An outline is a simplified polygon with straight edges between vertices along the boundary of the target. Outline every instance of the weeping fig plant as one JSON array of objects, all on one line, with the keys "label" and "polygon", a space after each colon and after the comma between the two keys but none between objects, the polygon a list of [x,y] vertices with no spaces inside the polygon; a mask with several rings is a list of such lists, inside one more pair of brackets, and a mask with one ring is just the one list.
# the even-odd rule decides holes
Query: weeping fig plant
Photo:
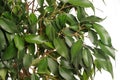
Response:
[{"label": "weeping fig plant", "polygon": [[[97,71],[101,71],[102,69],[108,71],[113,78],[113,70],[111,60],[111,58],[115,59],[115,51],[112,45],[110,35],[105,29],[99,22],[103,21],[103,19],[99,17],[94,14],[90,16],[85,9],[90,8],[95,14],[95,8],[92,2],[88,0],[0,0],[0,80],[10,80],[8,79],[15,80],[79,80],[93,80],[95,75]],[[86,39],[90,40],[90,45],[86,43]]]}]

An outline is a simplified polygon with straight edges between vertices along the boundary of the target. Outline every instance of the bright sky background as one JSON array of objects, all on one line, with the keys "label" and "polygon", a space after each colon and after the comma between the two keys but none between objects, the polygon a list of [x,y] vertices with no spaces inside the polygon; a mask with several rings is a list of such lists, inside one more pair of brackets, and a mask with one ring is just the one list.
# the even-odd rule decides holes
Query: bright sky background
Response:
[{"label": "bright sky background", "polygon": [[[97,7],[97,8],[102,10],[104,12],[102,12],[98,10],[97,9],[96,15],[103,17],[103,18],[107,16],[107,18],[101,23],[106,29],[109,33],[112,39],[112,42],[115,49],[116,47],[117,52],[116,50],[116,61],[117,62],[113,61],[114,73],[114,80],[120,80],[120,53],[119,55],[120,51],[120,35],[119,37],[120,33],[120,0],[105,0],[106,4],[105,6],[102,2],[102,0],[93,0],[94,2],[95,7]],[[95,78],[95,80],[112,80],[112,79],[109,73],[105,71],[104,71],[101,73],[98,72]]]}]

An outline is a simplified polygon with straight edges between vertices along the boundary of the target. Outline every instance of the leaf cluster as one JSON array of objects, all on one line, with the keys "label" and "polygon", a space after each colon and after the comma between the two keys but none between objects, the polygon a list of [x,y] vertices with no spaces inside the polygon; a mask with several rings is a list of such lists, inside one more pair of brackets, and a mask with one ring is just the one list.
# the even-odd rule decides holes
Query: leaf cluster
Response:
[{"label": "leaf cluster", "polygon": [[[26,0],[0,0],[0,80],[7,80],[9,77],[13,80],[40,80],[38,79],[47,80],[77,80],[77,76],[81,80],[93,80],[94,76],[98,70],[100,71],[103,69],[109,72],[113,78],[113,71],[111,62],[110,58],[115,59],[115,51],[112,45],[110,36],[103,26],[98,23],[104,20],[103,19],[94,15],[90,15],[86,13],[86,8],[91,8],[95,13],[95,8],[91,1],[87,0],[36,0],[32,0],[29,2]],[[86,39],[90,41],[91,45],[86,43]]]}]

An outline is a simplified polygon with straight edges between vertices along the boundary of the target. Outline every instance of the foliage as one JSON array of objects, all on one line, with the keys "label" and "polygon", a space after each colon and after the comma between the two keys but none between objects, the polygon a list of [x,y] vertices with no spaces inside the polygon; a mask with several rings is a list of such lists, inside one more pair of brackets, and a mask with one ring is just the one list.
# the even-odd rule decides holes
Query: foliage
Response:
[{"label": "foliage", "polygon": [[[26,0],[0,0],[0,80],[7,80],[9,77],[13,80],[39,80],[40,78],[43,80],[77,80],[76,76],[81,80],[86,80],[93,79],[97,71],[103,69],[111,73],[112,78],[113,76],[113,71],[111,62],[111,58],[115,59],[114,49],[112,46],[111,39],[108,33],[103,26],[99,24],[103,19],[94,15],[90,15],[86,13],[86,8],[91,8],[91,10],[95,11],[94,6],[91,1],[87,0],[37,0],[35,4],[36,0],[32,0],[29,2]],[[91,45],[86,43],[86,39],[90,41]]]}]

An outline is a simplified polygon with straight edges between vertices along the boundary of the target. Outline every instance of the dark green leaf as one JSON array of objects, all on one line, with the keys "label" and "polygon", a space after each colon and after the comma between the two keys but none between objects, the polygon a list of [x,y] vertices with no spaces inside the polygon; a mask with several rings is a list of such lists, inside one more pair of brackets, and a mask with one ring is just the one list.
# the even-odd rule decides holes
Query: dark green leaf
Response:
[{"label": "dark green leaf", "polygon": [[46,0],[49,5],[53,5],[55,2],[55,0]]},{"label": "dark green leaf", "polygon": [[89,38],[92,43],[95,44],[98,42],[98,37],[96,32],[92,30],[89,30],[88,33]]},{"label": "dark green leaf", "polygon": [[53,24],[47,24],[46,27],[46,33],[48,37],[50,40],[54,40],[56,36],[56,32],[53,26],[51,25]]},{"label": "dark green leaf", "polygon": [[0,18],[0,25],[2,29],[10,33],[14,33],[18,32],[18,30],[16,24],[12,21],[4,18]]},{"label": "dark green leaf", "polygon": [[110,73],[112,76],[113,78],[113,71],[111,62],[108,60],[101,60],[97,59],[95,64],[97,64],[98,68],[102,68]]},{"label": "dark green leaf", "polygon": [[15,35],[10,33],[6,33],[8,32],[4,33],[6,34],[6,37],[9,43],[12,41],[13,41]]},{"label": "dark green leaf", "polygon": [[71,26],[76,25],[78,24],[76,19],[75,16],[74,16],[71,14],[66,14],[66,19],[69,25],[70,23]]},{"label": "dark green leaf", "polygon": [[104,53],[110,55],[114,60],[115,58],[115,50],[111,47],[107,46],[103,44],[99,41],[99,45]]},{"label": "dark green leaf", "polygon": [[25,35],[25,37],[24,37],[26,42],[31,43],[35,43],[40,44],[46,41],[44,40],[43,36],[31,34],[32,35]]},{"label": "dark green leaf", "polygon": [[35,51],[35,45],[34,44],[30,44],[28,47],[28,53],[29,53],[33,55],[34,55]]},{"label": "dark green leaf", "polygon": [[94,11],[94,7],[92,3],[88,0],[68,0],[68,2],[76,6],[87,7],[91,7]]},{"label": "dark green leaf", "polygon": [[67,45],[70,47],[71,47],[74,41],[75,40],[71,37],[67,36],[65,36],[65,40]]},{"label": "dark green leaf", "polygon": [[56,50],[62,57],[67,58],[68,58],[68,50],[66,45],[62,39],[58,38],[54,39],[54,45],[56,49]]},{"label": "dark green leaf", "polygon": [[68,61],[63,58],[61,58],[61,62],[60,62],[62,67],[66,68],[67,69],[72,69],[72,68],[69,61]]},{"label": "dark green leaf", "polygon": [[0,76],[2,80],[6,80],[7,70],[5,69],[0,69]]},{"label": "dark green leaf", "polygon": [[81,49],[83,46],[83,41],[80,39],[72,45],[71,50],[71,61],[74,62],[74,61],[78,56],[79,53],[80,55]]},{"label": "dark green leaf", "polygon": [[24,58],[23,56],[23,64],[25,68],[29,68],[27,67],[31,66],[32,60],[32,55],[28,54],[25,54]]},{"label": "dark green leaf", "polygon": [[48,62],[47,57],[45,57],[41,59],[38,65],[38,73],[41,74],[49,74],[48,67]]},{"label": "dark green leaf", "polygon": [[81,7],[77,7],[77,17],[80,22],[84,17],[85,19],[86,13],[85,11],[84,8]]},{"label": "dark green leaf", "polygon": [[62,77],[66,80],[75,80],[74,76],[71,70],[69,69],[67,69],[63,67],[59,67],[59,72]]},{"label": "dark green leaf", "polygon": [[37,0],[38,4],[41,6],[43,6],[44,0]]},{"label": "dark green leaf", "polygon": [[69,26],[69,28],[75,31],[78,31],[79,30],[79,26],[77,25],[72,25],[74,26]]},{"label": "dark green leaf", "polygon": [[3,61],[4,60],[8,60],[14,58],[17,54],[17,50],[13,42],[11,42],[9,46],[5,49],[5,51],[2,56]]},{"label": "dark green leaf", "polygon": [[24,49],[24,40],[22,39],[23,38],[18,35],[15,35],[14,39],[15,45],[18,49],[20,51]]},{"label": "dark green leaf", "polygon": [[73,31],[68,28],[64,28],[63,31],[64,35],[67,36],[73,36]]},{"label": "dark green leaf", "polygon": [[57,61],[53,60],[52,58],[48,58],[48,66],[50,70],[53,74],[58,74],[58,65]]},{"label": "dark green leaf", "polygon": [[100,25],[96,23],[94,23],[93,26],[96,31],[100,37],[100,38],[102,42],[103,43],[109,46],[111,46],[111,39],[108,33],[105,29],[106,28],[104,28]]},{"label": "dark green leaf", "polygon": [[105,60],[109,60],[109,59],[108,55],[103,52],[102,49],[99,49],[95,48],[94,51],[94,57],[95,55],[96,59]]},{"label": "dark green leaf", "polygon": [[84,48],[82,54],[84,63],[87,67],[91,67],[92,63],[92,56],[90,51],[88,50],[90,49]]},{"label": "dark green leaf", "polygon": [[2,30],[0,28],[0,51],[4,49],[5,49],[6,45],[7,45],[6,42],[5,37]]},{"label": "dark green leaf", "polygon": [[37,23],[37,18],[35,14],[33,13],[31,13],[29,17],[31,25],[33,25]]},{"label": "dark green leaf", "polygon": [[65,18],[67,17],[65,13],[62,14],[61,13],[58,17],[60,25],[60,26],[64,27],[67,19]]},{"label": "dark green leaf", "polygon": [[50,13],[54,11],[54,7],[53,6],[49,6],[45,8],[45,11],[49,13]]},{"label": "dark green leaf", "polygon": [[39,80],[39,78],[36,74],[32,74],[31,76],[31,80]]},{"label": "dark green leaf", "polygon": [[52,43],[50,42],[44,42],[44,45],[48,47],[53,49],[54,47]]},{"label": "dark green leaf", "polygon": [[89,16],[85,18],[82,18],[81,22],[85,22],[85,21],[94,23],[95,22],[100,22],[104,20],[105,19],[100,18],[96,16]]}]

